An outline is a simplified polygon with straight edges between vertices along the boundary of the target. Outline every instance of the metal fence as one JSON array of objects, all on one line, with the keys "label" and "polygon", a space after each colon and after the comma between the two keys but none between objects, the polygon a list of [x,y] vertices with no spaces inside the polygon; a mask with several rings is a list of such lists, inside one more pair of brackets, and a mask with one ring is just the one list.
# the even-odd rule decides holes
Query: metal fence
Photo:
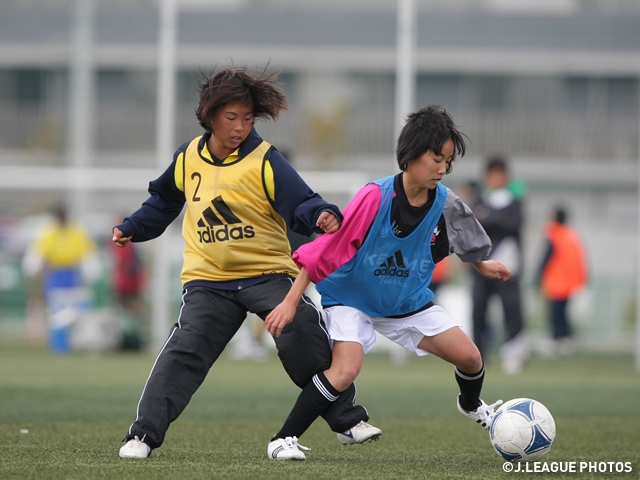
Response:
[{"label": "metal fence", "polygon": [[[561,113],[511,112],[482,113],[469,111],[454,114],[455,121],[469,138],[468,152],[479,157],[502,151],[512,157],[559,158],[581,160],[606,158],[612,161],[626,161],[639,158],[640,129],[637,115],[619,116],[578,116]],[[389,156],[394,152],[393,115],[383,108],[362,111],[341,111],[323,114],[294,111],[285,113],[277,122],[259,122],[256,126],[262,135],[277,147],[293,156],[302,155],[315,159],[317,163],[308,167],[320,169],[334,168],[341,169],[340,165],[332,165],[330,160],[336,157],[368,155]],[[0,106],[0,150],[7,150],[38,153],[39,160],[52,164],[63,162],[68,128],[65,113],[39,107],[17,107],[13,105]],[[146,167],[155,145],[155,111],[152,107],[118,106],[99,106],[94,117],[93,146],[97,152],[130,153],[131,167]],[[201,133],[192,109],[183,108],[176,113],[175,141],[177,145]],[[21,163],[30,156],[21,155]],[[136,156],[136,152],[148,154]]]}]

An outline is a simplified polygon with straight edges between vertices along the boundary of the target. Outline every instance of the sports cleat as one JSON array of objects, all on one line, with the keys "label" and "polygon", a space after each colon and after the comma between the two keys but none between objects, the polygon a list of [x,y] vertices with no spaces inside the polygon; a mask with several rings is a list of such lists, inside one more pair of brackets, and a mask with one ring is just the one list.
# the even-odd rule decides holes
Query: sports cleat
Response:
[{"label": "sports cleat", "polygon": [[495,408],[504,402],[500,400],[488,406],[481,398],[480,400],[481,404],[473,411],[465,411],[460,404],[460,395],[457,396],[457,407],[460,413],[478,423],[488,431],[492,424],[495,413]]},{"label": "sports cleat", "polygon": [[275,460],[286,460],[303,461],[306,459],[305,454],[298,449],[310,450],[311,449],[298,444],[298,438],[294,436],[295,437],[278,438],[273,440],[269,443],[267,453],[269,458]]},{"label": "sports cleat", "polygon": [[337,433],[338,441],[344,446],[348,446],[356,444],[365,444],[377,441],[382,437],[382,431],[378,428],[369,424],[364,421],[361,421],[350,429],[342,433]]},{"label": "sports cleat", "polygon": [[136,458],[143,459],[149,457],[151,454],[152,450],[147,444],[143,442],[144,438],[141,441],[136,435],[134,438],[129,440],[124,446],[122,446],[119,452],[119,456],[122,458]]}]

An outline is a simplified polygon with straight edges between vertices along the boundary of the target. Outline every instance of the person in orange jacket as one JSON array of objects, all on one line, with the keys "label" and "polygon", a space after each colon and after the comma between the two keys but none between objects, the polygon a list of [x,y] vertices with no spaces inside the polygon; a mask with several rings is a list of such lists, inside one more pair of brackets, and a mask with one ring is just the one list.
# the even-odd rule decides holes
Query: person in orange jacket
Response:
[{"label": "person in orange jacket", "polygon": [[564,349],[568,351],[573,349],[573,333],[568,315],[568,303],[572,296],[587,283],[587,271],[586,260],[581,242],[577,233],[567,225],[567,214],[564,208],[556,208],[553,215],[553,220],[545,226],[546,249],[539,271],[539,284],[542,294],[549,303],[551,330],[553,342],[560,350]]},{"label": "person in orange jacket", "polygon": [[448,280],[451,274],[450,257],[445,257],[443,260],[437,263],[432,275],[432,280],[429,288],[435,295],[440,286]]}]

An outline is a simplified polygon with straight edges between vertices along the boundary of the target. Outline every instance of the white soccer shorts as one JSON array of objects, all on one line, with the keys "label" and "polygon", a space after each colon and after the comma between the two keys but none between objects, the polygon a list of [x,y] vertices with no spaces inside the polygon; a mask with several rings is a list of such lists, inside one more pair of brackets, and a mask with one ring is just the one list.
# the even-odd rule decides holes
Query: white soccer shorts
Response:
[{"label": "white soccer shorts", "polygon": [[376,341],[376,331],[387,338],[419,356],[429,355],[426,351],[418,348],[418,344],[424,336],[432,337],[454,327],[459,327],[440,306],[436,305],[410,316],[401,318],[371,317],[355,308],[344,306],[329,307],[325,310],[326,314],[328,330],[332,341],[347,341],[356,342],[362,345],[364,353],[368,353],[374,346]]}]

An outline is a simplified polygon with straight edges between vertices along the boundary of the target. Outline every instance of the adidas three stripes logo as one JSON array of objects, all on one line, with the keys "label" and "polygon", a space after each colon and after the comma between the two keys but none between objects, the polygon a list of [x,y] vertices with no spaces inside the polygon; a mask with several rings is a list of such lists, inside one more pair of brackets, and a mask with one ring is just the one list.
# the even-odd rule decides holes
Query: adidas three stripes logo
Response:
[{"label": "adidas three stripes logo", "polygon": [[209,243],[241,240],[247,238],[253,238],[256,234],[253,226],[249,225],[229,226],[234,225],[243,224],[243,222],[231,209],[226,203],[221,196],[217,196],[210,202],[212,206],[208,206],[202,213],[202,217],[197,221],[197,231],[200,243]]}]

